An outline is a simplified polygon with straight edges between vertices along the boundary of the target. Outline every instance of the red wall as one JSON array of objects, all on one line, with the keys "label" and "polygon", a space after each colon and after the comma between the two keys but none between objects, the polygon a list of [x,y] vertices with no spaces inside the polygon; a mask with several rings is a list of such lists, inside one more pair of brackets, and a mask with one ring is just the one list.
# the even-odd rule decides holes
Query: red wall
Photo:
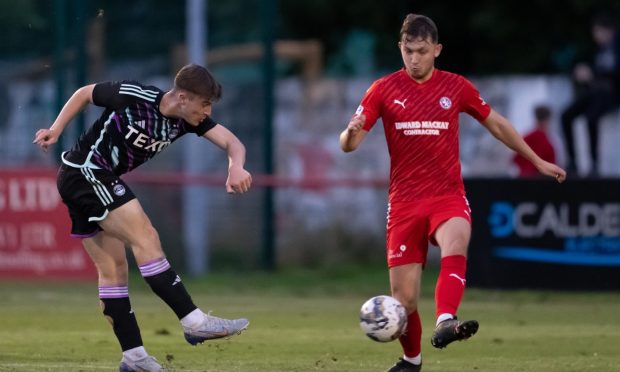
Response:
[{"label": "red wall", "polygon": [[6,169],[0,171],[0,278],[39,279],[86,279],[97,280],[96,270],[82,247],[80,239],[70,237],[70,221],[66,207],[61,200],[56,187],[56,170],[41,169],[35,170]]}]

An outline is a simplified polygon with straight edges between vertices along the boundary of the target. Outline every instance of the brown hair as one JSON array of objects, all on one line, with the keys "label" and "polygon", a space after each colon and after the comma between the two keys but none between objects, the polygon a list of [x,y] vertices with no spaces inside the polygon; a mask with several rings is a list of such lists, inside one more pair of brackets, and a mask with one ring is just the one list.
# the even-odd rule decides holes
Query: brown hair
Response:
[{"label": "brown hair", "polygon": [[535,107],[534,111],[534,115],[536,119],[536,120],[540,122],[549,120],[551,116],[551,112],[550,108],[544,105],[539,105]]},{"label": "brown hair", "polygon": [[174,85],[175,89],[182,89],[195,94],[210,101],[216,101],[220,99],[222,94],[222,89],[220,85],[206,68],[195,64],[188,64],[179,70],[174,79]]},{"label": "brown hair", "polygon": [[434,43],[438,43],[438,29],[434,22],[429,18],[423,15],[413,14],[408,14],[405,18],[400,31],[400,36],[399,40],[406,40],[408,41],[420,38],[423,40],[429,39]]}]

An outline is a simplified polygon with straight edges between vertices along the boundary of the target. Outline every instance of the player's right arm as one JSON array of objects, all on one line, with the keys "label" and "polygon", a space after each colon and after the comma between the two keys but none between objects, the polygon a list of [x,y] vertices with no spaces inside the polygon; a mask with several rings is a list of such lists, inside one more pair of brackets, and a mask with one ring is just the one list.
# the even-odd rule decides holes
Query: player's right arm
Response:
[{"label": "player's right arm", "polygon": [[381,79],[374,82],[367,90],[362,100],[355,113],[349,122],[346,129],[340,135],[340,143],[341,149],[345,152],[351,152],[357,149],[364,139],[369,130],[373,127],[380,115],[380,104],[379,89],[376,89],[382,80]]},{"label": "player's right arm", "polygon": [[93,102],[92,95],[95,84],[91,84],[80,88],[71,96],[62,109],[51,127],[47,129],[39,129],[36,133],[33,143],[39,146],[45,151],[47,151],[48,147],[57,142],[61,134],[70,121],[78,115],[88,104]]},{"label": "player's right arm", "polygon": [[348,124],[346,129],[340,134],[340,143],[341,149],[345,152],[350,152],[356,150],[362,142],[368,132],[365,130],[363,128],[365,121],[365,115],[355,115]]}]

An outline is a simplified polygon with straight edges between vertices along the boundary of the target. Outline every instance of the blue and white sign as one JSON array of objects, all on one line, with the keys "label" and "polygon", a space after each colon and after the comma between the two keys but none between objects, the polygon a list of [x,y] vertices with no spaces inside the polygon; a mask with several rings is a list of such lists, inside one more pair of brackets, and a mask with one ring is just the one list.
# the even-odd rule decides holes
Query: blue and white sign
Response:
[{"label": "blue and white sign", "polygon": [[490,287],[536,287],[574,289],[620,289],[620,180],[572,180],[562,185],[546,180],[487,180],[467,180],[466,185],[473,212],[473,231],[469,261],[470,265],[469,284]]}]

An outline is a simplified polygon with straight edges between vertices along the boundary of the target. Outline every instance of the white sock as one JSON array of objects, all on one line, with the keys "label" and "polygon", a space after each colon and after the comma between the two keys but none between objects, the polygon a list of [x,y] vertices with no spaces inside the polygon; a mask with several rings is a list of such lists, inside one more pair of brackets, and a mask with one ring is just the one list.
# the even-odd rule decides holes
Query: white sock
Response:
[{"label": "white sock", "polygon": [[450,319],[452,319],[455,317],[451,314],[447,313],[442,313],[444,314],[440,314],[437,319],[436,326],[443,321]]},{"label": "white sock", "polygon": [[421,353],[415,357],[411,358],[404,355],[402,359],[408,362],[416,365],[420,365],[421,363]]},{"label": "white sock", "polygon": [[123,352],[123,355],[130,360],[135,361],[141,359],[142,359],[148,356],[148,354],[143,346],[138,347],[127,350]]},{"label": "white sock", "polygon": [[198,326],[202,323],[203,319],[203,312],[199,309],[198,308],[188,314],[180,320],[183,327],[188,328],[194,328]]}]

